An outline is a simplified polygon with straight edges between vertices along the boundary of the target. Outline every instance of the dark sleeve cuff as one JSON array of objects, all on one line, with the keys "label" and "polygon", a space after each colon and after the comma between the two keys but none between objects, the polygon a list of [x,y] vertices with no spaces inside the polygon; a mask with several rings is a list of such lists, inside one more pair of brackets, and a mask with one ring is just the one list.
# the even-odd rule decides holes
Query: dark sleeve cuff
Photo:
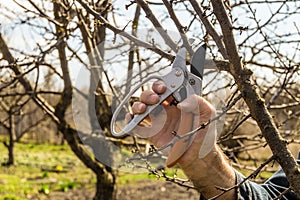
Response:
[{"label": "dark sleeve cuff", "polygon": [[[263,184],[258,184],[251,181],[247,180],[237,189],[237,194],[236,199],[239,200],[271,200],[277,197],[283,193],[289,186],[287,179],[282,170],[280,170],[276,173],[268,180]],[[280,199],[285,200],[298,200],[298,199],[296,195],[293,191],[289,191]],[[236,174],[237,184],[242,182],[243,181],[245,177],[243,175],[236,171]]]},{"label": "dark sleeve cuff", "polygon": [[[269,194],[268,192],[263,186],[253,182],[246,180],[243,184],[242,183],[238,189],[237,187],[237,194],[236,199],[239,200],[271,200],[273,199]],[[236,176],[236,183],[238,184],[242,182],[245,178],[242,174],[236,171],[235,170]]]}]

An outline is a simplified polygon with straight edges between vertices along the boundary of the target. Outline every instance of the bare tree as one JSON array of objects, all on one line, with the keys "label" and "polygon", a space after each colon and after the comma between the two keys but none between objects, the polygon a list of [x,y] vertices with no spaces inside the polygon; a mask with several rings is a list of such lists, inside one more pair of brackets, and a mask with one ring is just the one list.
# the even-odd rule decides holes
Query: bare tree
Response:
[{"label": "bare tree", "polygon": [[[83,162],[88,167],[95,172],[97,179],[97,191],[95,195],[95,199],[113,199],[115,183],[115,177],[114,173],[110,167],[106,166],[95,160],[93,155],[91,155],[83,145],[79,136],[79,132],[71,126],[71,122],[67,121],[66,114],[67,109],[72,101],[72,94],[73,90],[69,70],[69,62],[72,56],[78,56],[74,50],[67,43],[68,38],[73,37],[70,33],[75,30],[68,27],[75,14],[78,14],[78,18],[82,17],[79,10],[78,10],[66,1],[42,1],[37,4],[32,1],[28,1],[29,5],[21,4],[16,1],[14,2],[26,12],[33,14],[32,18],[30,17],[24,21],[21,17],[16,19],[21,21],[30,27],[34,27],[42,37],[44,29],[50,38],[44,37],[46,44],[41,45],[37,44],[38,54],[30,56],[30,52],[17,51],[20,55],[24,55],[26,62],[22,60],[15,58],[11,49],[1,35],[1,47],[2,59],[9,63],[2,67],[8,71],[13,73],[15,77],[12,81],[7,83],[8,86],[16,81],[22,85],[25,91],[24,95],[30,98],[54,121],[73,151]],[[39,83],[40,83],[39,73],[41,73],[43,67],[50,68],[59,79],[59,82],[62,86],[57,87],[57,91],[53,91],[53,94],[60,94],[60,99],[57,103],[48,101],[40,91]],[[98,9],[102,9],[107,12],[106,6],[110,5],[109,1],[104,3],[99,1]],[[27,77],[26,68],[36,72],[36,76],[33,81],[30,73]],[[34,21],[36,17],[40,17],[51,24],[45,24],[41,21]],[[52,61],[45,58],[53,55],[57,56],[58,59]],[[97,33],[99,38],[103,37],[103,30]],[[83,44],[85,39],[89,41],[89,35],[84,35]],[[68,53],[73,51],[73,55],[69,56]],[[47,15],[50,11],[54,16]],[[88,21],[88,16],[83,16]],[[56,55],[54,51],[58,51]],[[25,57],[29,57],[28,61]],[[11,10],[12,14],[15,11]],[[77,21],[78,25],[81,22]]]},{"label": "bare tree", "polygon": [[[220,97],[220,118],[226,114],[227,120],[219,141],[226,152],[236,157],[236,167],[249,169],[251,173],[247,178],[256,177],[259,172],[268,169],[268,164],[276,160],[285,172],[293,190],[300,195],[299,168],[288,147],[299,143],[298,132],[299,120],[299,101],[300,97],[298,92],[299,78],[299,24],[297,20],[299,13],[299,3],[295,1],[222,1],[216,0],[199,2],[195,0],[183,1],[166,1],[158,2],[141,0],[129,1],[104,1],[34,1],[28,0],[27,4],[14,0],[15,4],[25,12],[14,18],[10,17],[17,12],[6,7],[3,16],[14,23],[9,28],[14,29],[20,26],[30,27],[41,40],[29,45],[30,50],[7,44],[3,38],[0,43],[2,58],[6,62],[0,67],[11,73],[10,81],[1,80],[0,89],[17,82],[23,86],[26,95],[32,99],[55,123],[74,152],[97,176],[97,191],[94,199],[113,199],[114,195],[116,176],[114,167],[105,163],[116,163],[115,146],[135,152],[133,159],[122,160],[127,166],[136,159],[142,160],[144,169],[168,180],[189,187],[188,182],[172,177],[167,177],[165,173],[150,165],[144,153],[148,144],[143,140],[130,136],[120,139],[111,138],[109,131],[109,126],[113,108],[132,87],[144,77],[154,73],[158,74],[167,70],[178,48],[183,45],[188,48],[189,56],[203,41],[208,45],[208,57],[213,60],[218,70],[206,70],[203,96],[214,99],[214,93],[229,94]],[[73,126],[73,121],[67,118],[69,106],[77,93],[86,100],[89,117],[90,132]],[[53,94],[59,95],[60,100],[56,103],[47,100],[41,91],[39,73],[43,73],[43,68],[50,70],[57,79],[57,87],[53,89]],[[78,65],[82,65],[89,73],[86,83],[87,93],[81,92],[71,78],[72,70],[78,70]],[[259,152],[269,147],[271,151],[270,157],[250,166],[239,161],[247,155],[254,160],[254,152]],[[260,18],[260,8],[264,9],[264,19]],[[85,145],[91,147],[94,155],[90,154]],[[236,144],[229,146],[224,141],[232,141]],[[106,154],[105,160],[101,160],[101,154]],[[84,80],[84,74],[80,74],[80,80]],[[217,81],[225,83],[218,87]],[[142,167],[134,163],[133,168]],[[218,79],[215,74],[223,73]],[[127,78],[120,79],[120,74]]]},{"label": "bare tree", "polygon": [[8,161],[4,163],[3,164],[3,165],[8,166],[12,165],[15,163],[14,154],[14,143],[16,139],[17,125],[18,127],[19,121],[16,120],[17,117],[16,116],[20,115],[20,106],[16,105],[18,104],[12,104],[14,105],[9,104],[4,100],[1,101],[1,106],[2,116],[4,116],[3,121],[1,121],[1,125],[6,131],[9,137],[7,138],[9,139],[8,142],[6,141],[3,142],[4,146],[8,149]]}]

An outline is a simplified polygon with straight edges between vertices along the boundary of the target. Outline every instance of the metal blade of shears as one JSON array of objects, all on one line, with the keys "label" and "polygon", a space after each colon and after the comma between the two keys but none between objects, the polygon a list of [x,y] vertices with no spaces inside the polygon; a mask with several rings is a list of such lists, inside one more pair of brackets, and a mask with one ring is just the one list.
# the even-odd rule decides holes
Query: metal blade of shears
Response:
[{"label": "metal blade of shears", "polygon": [[175,58],[173,62],[172,69],[176,68],[180,68],[181,69],[185,72],[187,71],[186,66],[186,50],[187,52],[186,48],[182,47],[184,48],[181,48],[179,49]]},{"label": "metal blade of shears", "polygon": [[205,62],[206,48],[206,44],[204,44],[198,48],[194,54],[191,61],[191,73],[192,73],[197,76],[201,78],[202,81],[203,77],[204,67]]}]

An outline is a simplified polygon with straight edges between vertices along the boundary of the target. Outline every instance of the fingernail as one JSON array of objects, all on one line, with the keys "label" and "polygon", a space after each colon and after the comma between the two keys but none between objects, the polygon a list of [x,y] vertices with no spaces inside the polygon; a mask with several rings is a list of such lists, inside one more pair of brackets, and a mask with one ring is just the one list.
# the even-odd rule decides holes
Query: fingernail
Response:
[{"label": "fingernail", "polygon": [[151,102],[156,103],[158,100],[158,95],[154,94],[150,95],[150,98]]},{"label": "fingernail", "polygon": [[144,104],[139,104],[138,107],[139,111],[140,111],[144,108]]},{"label": "fingernail", "polygon": [[158,85],[158,89],[160,93],[163,89],[165,87],[162,85]]}]

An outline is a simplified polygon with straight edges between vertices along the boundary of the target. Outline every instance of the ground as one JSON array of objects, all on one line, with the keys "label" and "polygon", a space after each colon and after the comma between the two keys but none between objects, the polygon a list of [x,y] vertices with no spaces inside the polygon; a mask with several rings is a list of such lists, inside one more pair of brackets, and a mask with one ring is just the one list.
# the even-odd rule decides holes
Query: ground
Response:
[{"label": "ground", "polygon": [[[197,200],[199,199],[199,195],[196,191],[192,190],[188,190],[182,187],[169,182],[157,180],[141,180],[136,182],[128,184],[129,185],[124,185],[117,189],[117,200],[169,200],[182,199]],[[78,189],[74,190],[71,190],[67,192],[53,192],[48,195],[44,195],[43,197],[39,196],[40,199],[47,200],[53,199],[58,200],[87,200],[93,198],[94,191],[86,189]]]},{"label": "ground", "polygon": [[[95,187],[96,179],[94,174],[88,169],[84,165],[72,152],[69,147],[65,145],[61,146],[46,144],[39,145],[33,144],[22,144],[18,143],[15,147],[15,156],[16,161],[15,165],[9,167],[0,165],[0,200],[87,200],[92,199],[95,193]],[[162,179],[157,179],[156,175],[150,175],[147,173],[135,174],[119,172],[117,180],[117,200],[153,200],[191,199],[189,200],[199,199],[197,192],[193,190],[188,190],[171,182],[167,182]],[[6,149],[0,144],[0,152],[4,154],[0,159],[0,163],[4,163],[7,159]],[[183,173],[179,170],[172,171],[167,169],[167,175],[174,176],[176,171],[176,177],[182,177]]]},{"label": "ground", "polygon": [[199,195],[196,191],[192,189],[188,190],[182,187],[169,182],[152,180],[151,181],[147,180],[148,181],[139,181],[135,184],[130,186],[130,184],[128,187],[124,186],[117,191],[117,199],[120,200],[131,200],[135,199],[144,200],[170,200],[185,199],[194,200],[199,199]]},{"label": "ground", "polygon": [[[15,147],[15,157],[16,161],[15,165],[9,167],[0,165],[0,200],[88,200],[93,198],[95,191],[94,187],[96,182],[95,174],[85,167],[83,163],[76,157],[67,145],[60,146],[47,144],[22,144],[18,143]],[[193,190],[188,190],[180,186],[165,181],[147,173],[141,174],[132,174],[123,172],[118,174],[117,183],[117,200],[162,200],[185,199],[193,200],[199,199],[199,194]],[[173,171],[166,169],[166,173],[171,177],[175,176],[181,178],[183,175],[182,171],[176,169]],[[7,161],[7,151],[3,145],[0,145],[0,153],[3,153],[0,157],[0,163]],[[264,170],[258,177],[266,179],[273,174]],[[265,152],[258,155],[263,160],[267,160],[266,150]],[[277,170],[279,168],[272,162],[269,169]],[[243,174],[249,174],[252,170],[242,169]],[[299,144],[293,152],[295,156],[299,148]],[[246,166],[251,166],[254,164],[247,161]],[[260,163],[256,163],[258,167]]]}]

